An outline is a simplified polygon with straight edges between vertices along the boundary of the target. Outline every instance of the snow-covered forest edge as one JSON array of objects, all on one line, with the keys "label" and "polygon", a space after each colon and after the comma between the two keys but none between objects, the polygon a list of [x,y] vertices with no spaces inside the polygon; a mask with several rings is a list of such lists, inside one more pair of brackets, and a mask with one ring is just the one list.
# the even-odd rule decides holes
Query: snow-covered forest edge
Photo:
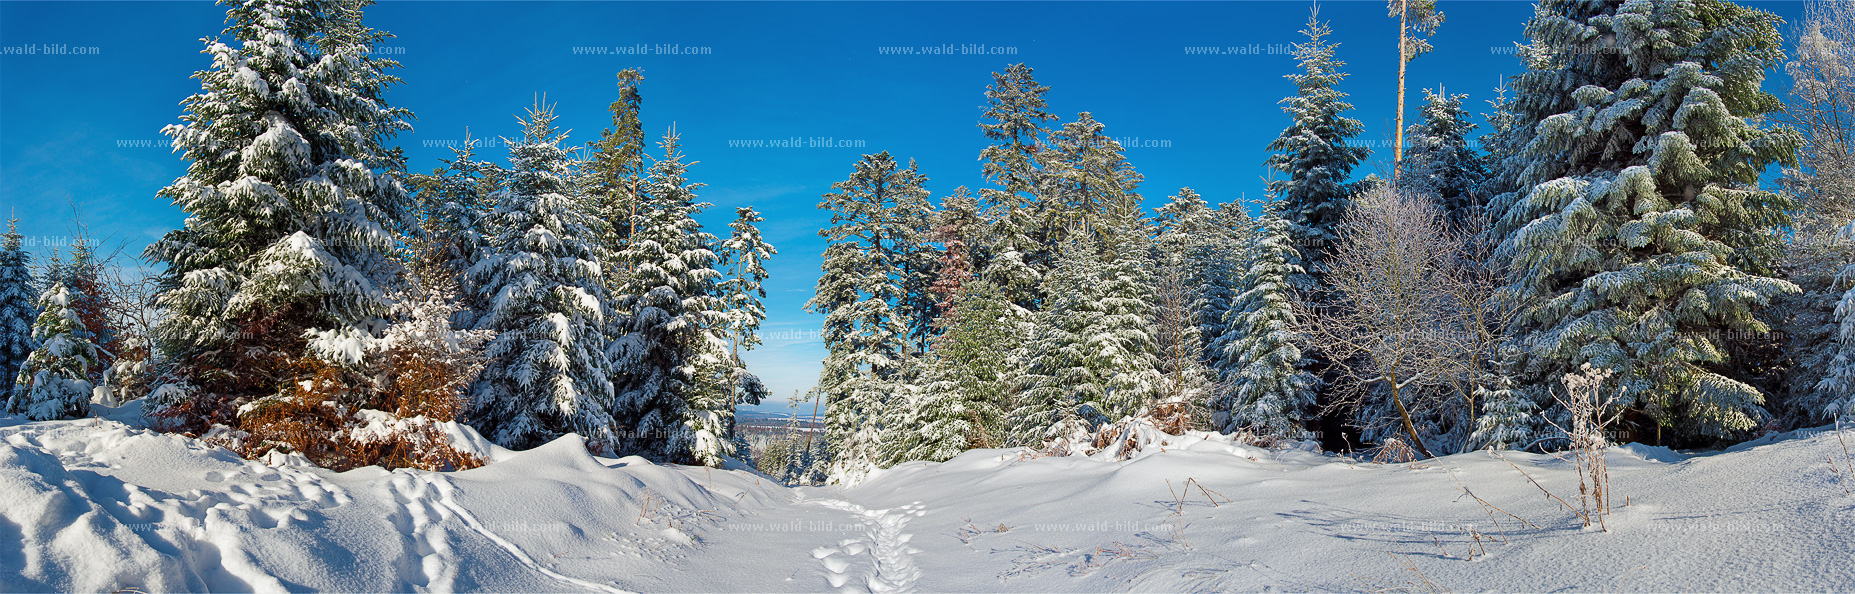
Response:
[{"label": "snow-covered forest edge", "polygon": [[1151,209],[1126,150],[1092,113],[1054,114],[1029,63],[992,71],[978,118],[980,184],[937,190],[906,155],[866,153],[821,197],[823,258],[806,310],[821,319],[822,372],[782,427],[760,421],[751,440],[735,411],[772,397],[743,355],[761,346],[771,246],[755,207],[738,207],[725,231],[701,226],[703,181],[675,128],[647,135],[645,73],[619,70],[607,128],[589,143],[558,129],[558,106],[539,99],[519,117],[504,163],[482,158],[469,140],[429,173],[416,173],[395,141],[414,114],[385,100],[401,65],[371,50],[390,35],[364,24],[368,0],[221,0],[227,20],[167,135],[188,172],[157,192],[188,216],[131,261],[79,236],[68,252],[33,258],[14,223],[0,239],[0,375],[12,379],[0,420],[0,542],[0,590],[252,591],[1571,590],[1851,590],[1855,421],[1855,3],[1812,0],[1801,24],[1725,0],[1540,0],[1515,51],[1522,67],[1473,113],[1464,94],[1404,87],[1403,68],[1430,55],[1445,15],[1434,0],[1389,0],[1400,72],[1391,155],[1373,155],[1346,91],[1347,53],[1316,8],[1301,31],[1269,154],[1265,198],[1217,202],[1185,186]]}]

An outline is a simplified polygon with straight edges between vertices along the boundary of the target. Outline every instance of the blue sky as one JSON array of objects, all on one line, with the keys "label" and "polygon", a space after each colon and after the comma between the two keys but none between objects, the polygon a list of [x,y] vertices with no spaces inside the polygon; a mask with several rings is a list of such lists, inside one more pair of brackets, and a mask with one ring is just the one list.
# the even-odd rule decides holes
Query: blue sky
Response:
[{"label": "blue sky", "polygon": [[[1188,185],[1217,203],[1262,196],[1265,146],[1288,122],[1276,103],[1292,92],[1293,58],[1278,49],[1301,40],[1309,2],[923,2],[919,3],[781,2],[387,2],[368,10],[369,25],[396,34],[383,51],[405,65],[388,101],[415,111],[414,131],[399,137],[414,172],[429,171],[468,128],[479,139],[520,133],[513,118],[544,93],[577,145],[593,140],[611,123],[605,107],[617,98],[614,73],[630,66],[644,69],[644,126],[653,137],[675,124],[711,208],[702,222],[721,235],[736,206],[753,206],[765,213],[764,235],[782,251],[771,264],[766,344],[748,360],[781,399],[812,386],[823,349],[817,338],[822,317],[802,310],[816,280],[823,242],[815,233],[830,217],[816,208],[819,196],[845,177],[861,154],[882,151],[917,160],[935,197],[982,184],[977,156],[986,143],[976,127],[992,72],[1019,61],[1033,66],[1054,111],[1066,121],[1088,110],[1126,145],[1151,207]],[[180,117],[180,101],[199,88],[190,73],[208,66],[199,38],[218,36],[225,12],[209,2],[5,2],[0,2],[0,49],[0,81],[0,210],[11,211],[42,252],[72,235],[73,205],[92,234],[133,254],[185,217],[154,193],[186,170],[158,131]],[[1500,78],[1521,71],[1511,51],[1533,6],[1526,1],[1442,2],[1447,21],[1432,40],[1437,50],[1411,63],[1409,118],[1427,86],[1468,94],[1470,111],[1482,112]],[[1320,6],[1352,76],[1343,84],[1367,129],[1361,142],[1389,147],[1395,114],[1396,24],[1378,1],[1338,1]],[[740,141],[820,138],[852,147],[744,147]],[[1752,2],[1795,23],[1803,8],[1800,1]],[[1255,47],[1256,54],[1191,55],[1186,46]],[[1360,175],[1382,168],[1391,151],[1378,150]],[[1776,73],[1766,88],[1781,93],[1786,82]],[[914,55],[883,53],[891,47],[916,47]],[[925,54],[921,48],[949,46],[953,53]],[[504,151],[494,146],[482,154],[499,160]],[[989,53],[961,53],[978,45]]]}]

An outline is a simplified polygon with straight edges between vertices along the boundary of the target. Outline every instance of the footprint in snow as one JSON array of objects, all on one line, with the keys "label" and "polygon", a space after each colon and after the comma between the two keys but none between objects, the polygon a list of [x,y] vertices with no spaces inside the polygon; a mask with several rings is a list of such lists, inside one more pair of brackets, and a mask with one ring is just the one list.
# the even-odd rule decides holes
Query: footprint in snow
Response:
[{"label": "footprint in snow", "polygon": [[[842,540],[837,545],[817,548],[812,551],[812,556],[820,561],[826,571],[825,577],[830,586],[844,592],[911,592],[922,573],[913,563],[912,556],[921,550],[906,545],[913,536],[902,532],[909,519],[925,514],[922,504],[918,502],[892,509],[871,510],[843,500],[825,500],[814,503],[854,514],[863,520],[866,530],[862,537]],[[869,566],[852,576],[853,557],[859,557],[865,552],[869,553],[869,563],[856,563]],[[859,584],[852,585],[852,577],[860,577]]]}]

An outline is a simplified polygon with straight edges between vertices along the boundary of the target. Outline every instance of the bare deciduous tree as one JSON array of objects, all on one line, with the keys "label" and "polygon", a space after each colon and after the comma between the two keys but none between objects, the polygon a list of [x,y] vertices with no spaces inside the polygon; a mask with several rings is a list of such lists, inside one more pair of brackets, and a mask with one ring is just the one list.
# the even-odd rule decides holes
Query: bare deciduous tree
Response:
[{"label": "bare deciduous tree", "polygon": [[1804,274],[1834,275],[1847,263],[1849,237],[1837,242],[1837,231],[1855,221],[1855,4],[1846,0],[1818,0],[1810,4],[1793,40],[1792,59],[1785,67],[1794,82],[1785,112],[1807,140],[1797,169],[1787,172],[1785,183],[1800,203],[1790,265]]},{"label": "bare deciduous tree", "polygon": [[[1442,288],[1449,300],[1449,325],[1460,332],[1462,350],[1457,373],[1449,379],[1450,388],[1463,403],[1466,430],[1473,432],[1479,413],[1478,390],[1492,389],[1494,375],[1501,372],[1493,367],[1497,352],[1506,339],[1514,308],[1508,307],[1501,290],[1505,274],[1494,255],[1500,241],[1490,230],[1492,221],[1485,211],[1478,210],[1464,217],[1461,227],[1453,230],[1459,241],[1457,250],[1445,266]],[[1465,436],[1459,451],[1467,451],[1475,445]]]},{"label": "bare deciduous tree", "polygon": [[147,395],[156,374],[153,335],[155,325],[160,321],[160,311],[155,307],[154,297],[159,289],[159,277],[144,267],[113,265],[102,268],[98,276],[100,290],[108,295],[106,312],[118,334],[122,346],[109,371],[108,388],[113,405]]},{"label": "bare deciduous tree", "polygon": [[1330,407],[1359,403],[1374,384],[1382,384],[1413,447],[1426,457],[1433,457],[1417,431],[1412,415],[1416,398],[1434,395],[1461,376],[1471,341],[1459,327],[1458,305],[1452,289],[1457,282],[1449,272],[1462,244],[1446,227],[1442,210],[1429,199],[1401,194],[1382,187],[1364,196],[1340,221],[1341,241],[1329,252],[1327,270],[1331,296],[1298,304],[1304,334],[1337,360],[1348,396]]}]

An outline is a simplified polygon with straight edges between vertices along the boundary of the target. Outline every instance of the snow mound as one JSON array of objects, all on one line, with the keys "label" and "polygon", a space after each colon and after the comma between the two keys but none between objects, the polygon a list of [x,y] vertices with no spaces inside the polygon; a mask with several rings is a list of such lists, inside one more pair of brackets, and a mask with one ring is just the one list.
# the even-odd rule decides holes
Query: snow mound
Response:
[{"label": "snow mound", "polygon": [[[0,545],[0,579],[0,591],[289,592],[571,591],[576,592],[1356,591],[1855,591],[1854,497],[1847,495],[1825,461],[1843,455],[1834,434],[1797,432],[1748,448],[1692,455],[1636,445],[1610,449],[1611,494],[1617,502],[1607,533],[1587,529],[1539,488],[1574,501],[1578,484],[1573,465],[1562,457],[1515,452],[1459,454],[1412,464],[1370,464],[1294,447],[1261,448],[1245,439],[1205,433],[1173,435],[1133,422],[1092,450],[1061,456],[1019,448],[969,451],[943,463],[911,462],[878,472],[854,487],[783,487],[751,471],[655,464],[643,459],[594,457],[576,434],[519,453],[481,444],[489,465],[462,472],[362,469],[337,474],[285,455],[252,462],[194,440],[103,419],[25,423],[0,417]],[[457,429],[461,442],[480,440],[468,427]]]},{"label": "snow mound", "polygon": [[[369,467],[339,474],[315,467],[292,455],[251,462],[197,440],[139,429],[111,420],[37,422],[0,421],[0,539],[22,543],[11,555],[0,551],[0,591],[304,591],[448,591],[477,589],[539,591],[627,591],[650,587],[651,580],[632,572],[594,569],[598,562],[629,556],[646,564],[702,547],[705,534],[750,510],[786,500],[781,487],[746,473],[660,466],[635,458],[612,460],[592,457],[576,434],[523,453],[484,447],[493,464],[457,474]],[[465,442],[482,439],[464,427],[456,437]],[[600,549],[602,555],[565,554]]]},{"label": "snow mound", "polygon": [[1638,443],[1630,443],[1617,448],[1646,461],[1659,462],[1672,464],[1681,462],[1693,457],[1663,446],[1655,446]]}]

